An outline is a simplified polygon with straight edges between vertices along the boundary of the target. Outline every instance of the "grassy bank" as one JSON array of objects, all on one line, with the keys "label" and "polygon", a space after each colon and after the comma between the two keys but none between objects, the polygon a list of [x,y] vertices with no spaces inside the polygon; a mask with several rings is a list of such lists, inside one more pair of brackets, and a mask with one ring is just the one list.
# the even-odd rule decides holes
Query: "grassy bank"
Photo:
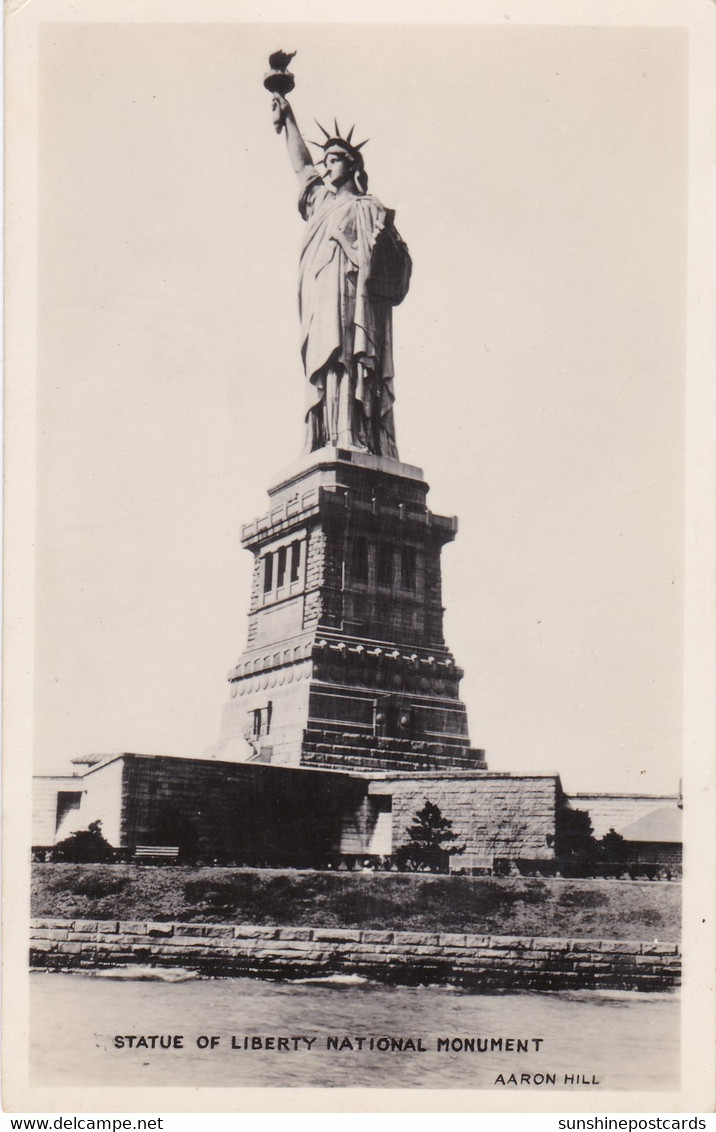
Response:
[{"label": "grassy bank", "polygon": [[33,866],[32,915],[36,917],[142,920],[165,920],[329,927],[337,926],[401,930],[466,931],[483,933],[673,941],[679,940],[681,885],[673,883],[515,878],[477,878],[385,873],[367,874],[254,870],[244,869],[42,864]]}]

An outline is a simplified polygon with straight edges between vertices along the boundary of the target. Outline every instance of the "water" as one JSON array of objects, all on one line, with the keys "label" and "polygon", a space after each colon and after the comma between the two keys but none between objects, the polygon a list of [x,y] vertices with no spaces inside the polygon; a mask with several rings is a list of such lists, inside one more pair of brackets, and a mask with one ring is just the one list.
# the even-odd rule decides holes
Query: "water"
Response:
[{"label": "water", "polygon": [[[79,974],[33,974],[31,981],[32,1040],[31,1063],[34,1084],[48,1085],[304,1086],[494,1088],[501,1072],[508,1090],[510,1074],[530,1076],[519,1090],[674,1090],[678,1088],[678,999],[672,994],[639,995],[634,992],[587,992],[482,994],[445,987],[391,987],[364,982],[272,982],[253,979],[157,979],[157,971],[127,972],[124,978]],[[459,1039],[467,1037],[526,1039],[528,1052],[437,1050],[438,1038]],[[115,1048],[115,1035],[182,1036],[182,1048]],[[326,1049],[329,1036],[357,1044],[355,1038],[402,1038],[403,1051],[371,1049]],[[565,1074],[575,1074],[577,1083],[564,1083]],[[276,1046],[279,1037],[287,1038],[288,1049]],[[254,1038],[261,1038],[261,1048],[250,1049]],[[198,1048],[197,1039],[207,1039],[207,1048]]]}]

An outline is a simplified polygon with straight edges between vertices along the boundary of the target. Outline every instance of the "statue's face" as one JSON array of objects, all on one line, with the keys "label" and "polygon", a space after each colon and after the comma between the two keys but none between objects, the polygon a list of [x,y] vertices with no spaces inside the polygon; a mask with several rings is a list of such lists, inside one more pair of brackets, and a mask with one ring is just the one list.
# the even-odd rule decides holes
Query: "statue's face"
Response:
[{"label": "statue's face", "polygon": [[324,178],[328,183],[337,188],[349,180],[351,172],[351,162],[347,154],[337,149],[335,150],[329,150],[326,154],[324,160],[326,171]]}]

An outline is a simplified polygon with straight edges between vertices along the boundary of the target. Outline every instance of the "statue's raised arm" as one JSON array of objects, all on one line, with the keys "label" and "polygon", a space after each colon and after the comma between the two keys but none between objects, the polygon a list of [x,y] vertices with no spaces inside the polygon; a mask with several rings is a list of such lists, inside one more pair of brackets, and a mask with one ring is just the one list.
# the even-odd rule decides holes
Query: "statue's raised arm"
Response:
[{"label": "statue's raised arm", "polygon": [[292,107],[286,98],[277,92],[273,97],[272,104],[272,112],[274,127],[278,133],[285,129],[288,152],[291,164],[295,172],[299,174],[308,166],[313,164],[310,153],[298,127]]},{"label": "statue's raised arm", "polygon": [[308,224],[299,266],[299,303],[301,319],[301,351],[307,380],[306,449],[310,451],[327,446],[365,451],[397,460],[393,411],[392,309],[407,293],[412,266],[407,248],[394,227],[394,214],[368,193],[368,182],[361,150],[366,143],[352,143],[353,128],[343,137],[336,121],[333,134],[319,125],[325,140],[314,143],[323,153],[315,163],[300,132],[286,95],[294,86],[293,76],[285,69],[292,56],[278,51],[270,59],[271,70],[263,82],[272,94],[273,125],[278,133],[285,130],[289,157],[300,183],[299,212]]}]

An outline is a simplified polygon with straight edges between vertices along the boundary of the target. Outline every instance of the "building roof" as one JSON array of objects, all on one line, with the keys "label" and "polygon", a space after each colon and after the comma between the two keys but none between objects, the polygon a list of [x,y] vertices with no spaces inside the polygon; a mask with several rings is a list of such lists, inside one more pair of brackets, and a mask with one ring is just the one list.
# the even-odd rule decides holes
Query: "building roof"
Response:
[{"label": "building roof", "polygon": [[590,816],[594,837],[599,839],[612,829],[627,839],[637,841],[658,841],[681,842],[681,813],[678,796],[665,796],[626,794],[576,794],[568,796],[572,809],[586,810]]},{"label": "building roof", "polygon": [[663,806],[646,814],[619,830],[621,834],[627,841],[640,842],[681,843],[682,839],[682,811],[672,806]]}]

